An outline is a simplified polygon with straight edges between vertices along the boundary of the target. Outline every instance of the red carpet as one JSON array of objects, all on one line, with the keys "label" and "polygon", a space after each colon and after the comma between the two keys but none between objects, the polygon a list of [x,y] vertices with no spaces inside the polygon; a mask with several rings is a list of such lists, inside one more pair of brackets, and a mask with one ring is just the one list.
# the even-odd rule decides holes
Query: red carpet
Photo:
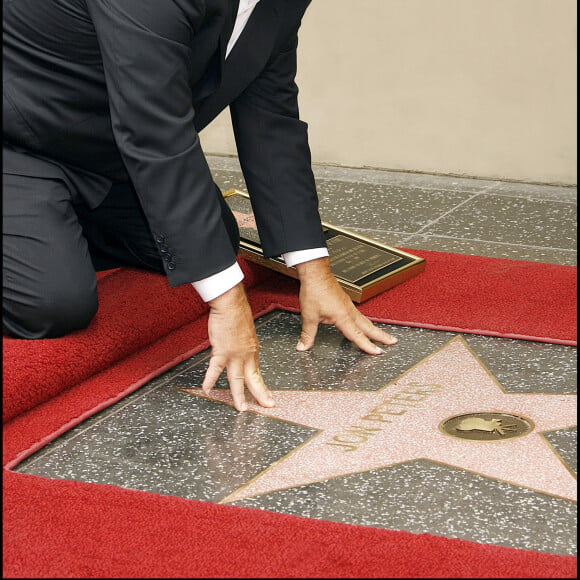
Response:
[{"label": "red carpet", "polygon": [[[520,577],[576,577],[576,559],[437,537],[346,525],[128,490],[110,486],[46,479],[4,471],[4,577]],[[4,465],[7,470],[44,444],[90,415],[120,399],[166,369],[207,346],[206,309],[188,286],[170,291],[163,276],[122,269],[100,279],[100,310],[91,328],[64,339],[29,342],[4,338]],[[575,345],[576,319],[576,268],[421,251],[413,251],[427,259],[426,272],[362,305],[361,310],[378,321]],[[296,282],[244,263],[251,302],[256,316],[277,306],[297,310]]]}]

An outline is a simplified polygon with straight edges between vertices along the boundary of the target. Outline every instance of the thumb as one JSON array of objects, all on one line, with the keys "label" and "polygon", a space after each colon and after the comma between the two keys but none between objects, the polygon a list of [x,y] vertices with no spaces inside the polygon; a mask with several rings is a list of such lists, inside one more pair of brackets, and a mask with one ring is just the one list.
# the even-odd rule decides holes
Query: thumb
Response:
[{"label": "thumb", "polygon": [[300,338],[295,350],[301,351],[305,351],[310,349],[314,344],[316,336],[318,329],[318,322],[315,320],[308,320],[303,318],[302,326],[302,330]]}]

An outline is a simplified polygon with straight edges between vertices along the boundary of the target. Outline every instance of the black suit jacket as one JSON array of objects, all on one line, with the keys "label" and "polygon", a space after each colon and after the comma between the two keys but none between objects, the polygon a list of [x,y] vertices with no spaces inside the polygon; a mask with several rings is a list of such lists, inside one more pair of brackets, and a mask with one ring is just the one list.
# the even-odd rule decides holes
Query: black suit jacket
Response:
[{"label": "black suit jacket", "polygon": [[267,256],[324,245],[307,136],[307,126],[299,118],[295,81],[297,37],[300,22],[310,0],[261,0],[226,63],[225,50],[233,26],[238,2],[233,0],[4,0],[3,114],[5,151],[4,172],[24,174],[52,173],[70,181],[94,208],[103,199],[113,182],[132,181],[155,239],[173,249],[175,269],[166,271],[171,286],[202,279],[229,266],[236,260],[224,225],[214,183],[197,134],[229,104],[239,157],[255,212],[264,251]]}]

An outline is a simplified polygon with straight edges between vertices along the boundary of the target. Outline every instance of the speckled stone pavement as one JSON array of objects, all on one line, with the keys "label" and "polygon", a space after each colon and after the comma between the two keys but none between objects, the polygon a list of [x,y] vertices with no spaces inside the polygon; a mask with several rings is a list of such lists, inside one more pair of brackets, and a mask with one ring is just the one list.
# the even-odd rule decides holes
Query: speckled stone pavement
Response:
[{"label": "speckled stone pavement", "polygon": [[[278,403],[272,410],[254,406],[243,415],[234,411],[224,377],[208,398],[199,390],[208,359],[207,351],[190,358],[108,409],[87,420],[18,466],[15,470],[45,476],[111,484],[136,489],[343,522],[424,533],[561,554],[576,554],[576,349],[565,346],[395,326],[381,325],[400,340],[383,355],[371,358],[357,350],[332,327],[321,327],[314,350],[300,354],[294,349],[300,330],[300,316],[276,310],[257,321],[263,374]],[[391,245],[575,265],[575,188],[568,188],[363,170],[316,167],[323,219]],[[235,159],[210,158],[217,183],[224,189],[245,187]],[[483,414],[475,419],[465,416],[471,413]]]}]

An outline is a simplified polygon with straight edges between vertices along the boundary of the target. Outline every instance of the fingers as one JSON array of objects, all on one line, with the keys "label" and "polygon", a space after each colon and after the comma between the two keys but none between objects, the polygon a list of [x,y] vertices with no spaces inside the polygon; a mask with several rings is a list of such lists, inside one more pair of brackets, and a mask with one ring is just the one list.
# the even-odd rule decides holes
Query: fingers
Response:
[{"label": "fingers", "polygon": [[318,330],[318,322],[314,319],[308,319],[303,316],[302,330],[300,338],[295,350],[301,351],[305,351],[310,349],[314,344],[315,340]]},{"label": "fingers", "polygon": [[359,313],[360,317],[359,321],[359,325],[368,338],[375,341],[388,345],[393,345],[397,343],[397,338],[393,336],[382,330],[376,326],[367,318],[363,315]]},{"label": "fingers", "polygon": [[249,408],[244,393],[245,388],[244,373],[243,365],[240,360],[227,366],[227,372],[228,380],[235,408],[240,412],[245,411]]},{"label": "fingers", "polygon": [[275,406],[275,402],[263,379],[256,361],[252,361],[244,363],[241,361],[237,361],[227,366],[227,372],[228,380],[235,408],[240,412],[247,411],[249,407],[245,395],[245,388],[246,386],[260,406],[267,407],[271,407]]},{"label": "fingers", "polygon": [[220,360],[213,356],[210,360],[202,385],[202,389],[207,395],[215,385],[225,367],[225,365],[220,362]]},{"label": "fingers", "polygon": [[249,406],[245,396],[245,390],[246,386],[257,402],[264,407],[275,407],[275,402],[263,379],[256,360],[248,361],[237,360],[231,361],[225,366],[218,357],[212,357],[202,384],[202,389],[206,395],[209,395],[212,389],[221,375],[224,369],[227,369],[227,377],[235,409],[241,412],[248,410]]},{"label": "fingers", "polygon": [[370,320],[363,315],[357,310],[354,318],[346,317],[341,321],[337,321],[336,325],[346,338],[355,343],[360,349],[369,354],[380,354],[384,352],[381,348],[374,344],[372,340],[388,345],[393,345],[397,343],[397,339],[374,325]]},{"label": "fingers", "polygon": [[336,322],[336,326],[348,340],[352,342],[363,351],[369,354],[380,354],[384,352],[383,350],[372,342],[358,325],[350,318],[346,318]]},{"label": "fingers", "polygon": [[274,399],[267,387],[263,379],[257,363],[255,365],[246,365],[245,379],[245,383],[252,395],[261,406],[266,407],[274,407],[275,403]]},{"label": "fingers", "polygon": [[[346,338],[352,342],[363,351],[369,354],[380,354],[385,351],[371,341],[379,342],[386,345],[393,345],[397,343],[397,339],[376,326],[353,306],[350,306],[343,314],[340,318],[336,318],[333,322]],[[314,345],[319,323],[317,319],[305,316],[303,312],[303,320],[301,336],[296,348],[299,351],[305,351],[310,349]]]}]

